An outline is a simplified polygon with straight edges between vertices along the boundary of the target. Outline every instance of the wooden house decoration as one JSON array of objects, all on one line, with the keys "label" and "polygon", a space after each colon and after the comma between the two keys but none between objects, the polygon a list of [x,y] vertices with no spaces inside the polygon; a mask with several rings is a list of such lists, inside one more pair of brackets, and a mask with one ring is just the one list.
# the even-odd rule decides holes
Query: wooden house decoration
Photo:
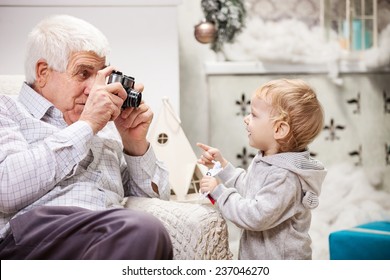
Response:
[{"label": "wooden house decoration", "polygon": [[162,160],[169,170],[169,181],[174,200],[183,201],[191,200],[191,193],[199,194],[199,181],[207,173],[207,168],[197,163],[197,157],[190,144],[181,126],[181,121],[173,109],[167,97],[162,98],[163,104],[162,108],[158,115],[156,120],[148,135],[148,138],[159,160]]}]

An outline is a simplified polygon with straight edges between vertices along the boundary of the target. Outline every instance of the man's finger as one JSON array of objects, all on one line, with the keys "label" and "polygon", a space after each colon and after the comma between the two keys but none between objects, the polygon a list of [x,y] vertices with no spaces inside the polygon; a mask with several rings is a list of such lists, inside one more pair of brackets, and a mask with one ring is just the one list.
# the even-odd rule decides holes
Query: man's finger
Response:
[{"label": "man's finger", "polygon": [[95,79],[95,83],[101,84],[105,84],[106,82],[106,77],[110,75],[115,69],[114,66],[109,66],[107,67],[102,69],[98,71]]}]

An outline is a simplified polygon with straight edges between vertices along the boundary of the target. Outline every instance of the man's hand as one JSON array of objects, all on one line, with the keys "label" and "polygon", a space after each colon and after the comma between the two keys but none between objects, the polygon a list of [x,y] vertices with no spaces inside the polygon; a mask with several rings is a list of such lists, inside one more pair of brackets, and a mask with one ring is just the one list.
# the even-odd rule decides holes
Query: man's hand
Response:
[{"label": "man's hand", "polygon": [[80,116],[80,120],[85,121],[92,127],[94,134],[101,130],[110,120],[115,120],[120,115],[123,102],[128,95],[120,83],[106,84],[106,77],[115,69],[111,66],[98,71],[93,85],[91,89],[83,111]]},{"label": "man's hand", "polygon": [[[116,126],[121,136],[124,147],[125,153],[132,156],[140,156],[144,154],[147,150],[149,146],[149,142],[146,140],[146,136],[151,123],[153,118],[153,113],[150,107],[142,101],[139,107],[136,108],[132,107],[127,108],[121,112],[120,116],[115,120]],[[135,91],[142,92],[144,88],[142,84],[135,85]]]}]

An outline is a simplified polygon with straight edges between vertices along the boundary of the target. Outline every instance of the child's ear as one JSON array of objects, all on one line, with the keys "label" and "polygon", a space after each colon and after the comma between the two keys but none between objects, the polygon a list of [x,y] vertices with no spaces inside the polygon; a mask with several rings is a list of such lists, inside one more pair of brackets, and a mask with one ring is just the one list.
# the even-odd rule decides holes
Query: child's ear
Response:
[{"label": "child's ear", "polygon": [[282,139],[286,137],[290,131],[290,127],[288,123],[284,121],[280,121],[276,123],[274,127],[274,138],[278,140],[278,139]]}]

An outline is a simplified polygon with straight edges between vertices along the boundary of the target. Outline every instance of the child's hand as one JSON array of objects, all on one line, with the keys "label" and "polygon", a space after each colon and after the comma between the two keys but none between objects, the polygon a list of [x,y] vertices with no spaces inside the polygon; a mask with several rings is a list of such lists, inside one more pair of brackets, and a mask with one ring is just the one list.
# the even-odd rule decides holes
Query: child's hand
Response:
[{"label": "child's hand", "polygon": [[217,179],[211,176],[205,176],[201,179],[200,184],[200,190],[202,194],[207,193],[211,193],[216,187],[219,184]]},{"label": "child's hand", "polygon": [[221,152],[217,149],[209,146],[202,143],[197,143],[197,146],[201,148],[203,152],[201,156],[198,160],[198,164],[199,163],[206,166],[210,169],[214,166],[214,162],[212,161],[219,161],[223,169],[226,166],[228,162],[222,157]]}]

